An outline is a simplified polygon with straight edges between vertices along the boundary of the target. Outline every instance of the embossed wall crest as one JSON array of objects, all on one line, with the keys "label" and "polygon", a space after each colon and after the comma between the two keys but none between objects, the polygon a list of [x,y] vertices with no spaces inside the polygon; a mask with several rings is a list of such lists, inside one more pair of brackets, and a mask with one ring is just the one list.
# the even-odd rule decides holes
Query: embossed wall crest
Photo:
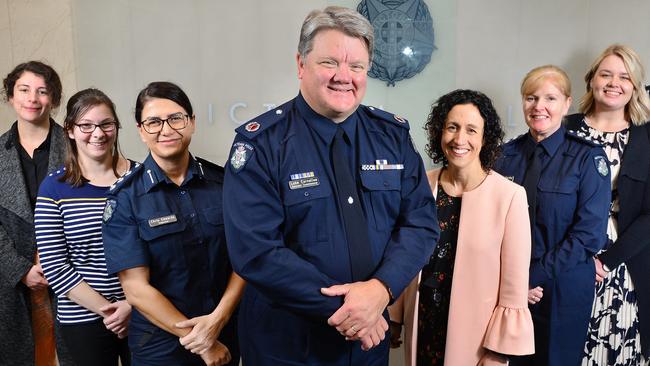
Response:
[{"label": "embossed wall crest", "polygon": [[433,23],[428,7],[423,0],[363,0],[358,4],[357,11],[367,18],[373,26],[375,34],[373,63],[369,73],[371,77],[386,81],[388,86],[395,86],[395,82],[412,77],[423,70],[430,61],[433,50],[435,49]]}]

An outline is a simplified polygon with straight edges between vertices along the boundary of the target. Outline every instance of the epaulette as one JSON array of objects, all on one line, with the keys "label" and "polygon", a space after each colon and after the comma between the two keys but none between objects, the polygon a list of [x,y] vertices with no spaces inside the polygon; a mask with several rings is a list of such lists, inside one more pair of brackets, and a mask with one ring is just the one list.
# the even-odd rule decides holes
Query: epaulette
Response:
[{"label": "epaulette", "polygon": [[48,174],[48,176],[53,177],[53,176],[58,177],[63,174],[65,173],[66,169],[64,166],[59,169]]},{"label": "epaulette", "polygon": [[135,163],[134,167],[126,172],[123,176],[119,177],[113,185],[109,189],[108,193],[111,194],[117,193],[125,184],[133,179],[142,168],[143,164],[136,162]]},{"label": "epaulette", "polygon": [[588,145],[594,147],[603,147],[603,145],[591,140],[587,139],[585,134],[578,131],[570,130],[566,129],[566,136],[572,139]]},{"label": "epaulette", "polygon": [[262,114],[239,126],[235,131],[249,139],[252,140],[266,129],[272,126],[286,117],[286,112],[290,110],[292,101],[290,101],[278,107],[268,111]]},{"label": "epaulette", "polygon": [[194,157],[202,174],[208,178],[218,180],[222,180],[225,172],[224,168],[212,162],[196,156]]},{"label": "epaulette", "polygon": [[368,114],[373,117],[380,119],[380,120],[390,122],[403,128],[410,129],[408,121],[404,118],[394,114],[385,111],[376,107],[370,106],[361,105],[361,108]]}]

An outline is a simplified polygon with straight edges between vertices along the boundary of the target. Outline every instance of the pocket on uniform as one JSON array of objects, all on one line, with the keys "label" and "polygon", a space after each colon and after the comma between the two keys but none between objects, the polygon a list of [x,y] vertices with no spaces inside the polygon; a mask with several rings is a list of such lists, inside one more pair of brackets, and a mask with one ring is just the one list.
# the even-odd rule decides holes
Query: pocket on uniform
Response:
[{"label": "pocket on uniform", "polygon": [[307,243],[312,242],[325,242],[329,239],[328,226],[328,205],[333,198],[332,193],[328,182],[324,181],[317,186],[305,188],[293,189],[285,189],[283,197],[283,204],[291,226],[294,228],[292,235],[293,236],[287,239],[291,242]]},{"label": "pocket on uniform", "polygon": [[215,225],[224,225],[223,212],[223,207],[212,207],[201,210],[201,214],[206,222]]},{"label": "pocket on uniform", "polygon": [[374,227],[378,230],[386,230],[393,227],[398,216],[401,202],[401,170],[382,170],[380,171],[361,171],[360,176],[362,185],[364,190],[365,202],[368,217],[373,223]]},{"label": "pocket on uniform", "polygon": [[[158,268],[162,270],[174,268],[185,267],[185,258],[183,250],[184,234],[187,225],[183,218],[177,216],[176,221],[158,225],[152,226],[149,220],[144,220],[138,223],[140,238],[148,243],[150,257],[150,267],[154,268]],[[171,216],[169,215],[161,215],[157,217]]]}]

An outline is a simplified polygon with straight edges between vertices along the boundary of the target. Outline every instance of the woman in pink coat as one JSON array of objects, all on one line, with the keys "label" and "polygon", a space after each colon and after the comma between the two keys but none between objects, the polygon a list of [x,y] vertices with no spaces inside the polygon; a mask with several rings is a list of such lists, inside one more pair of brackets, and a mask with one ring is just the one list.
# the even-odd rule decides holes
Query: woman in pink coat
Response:
[{"label": "woman in pink coat", "polygon": [[390,310],[393,340],[398,342],[401,324],[405,323],[406,365],[506,365],[508,355],[524,355],[534,353],[533,323],[527,305],[528,279],[531,245],[526,195],[524,189],[490,169],[499,154],[503,136],[500,120],[489,98],[479,92],[468,90],[457,90],[441,97],[434,105],[425,127],[429,137],[427,152],[434,162],[442,164],[442,168],[428,172],[429,183],[436,200],[441,236],[429,263]]}]

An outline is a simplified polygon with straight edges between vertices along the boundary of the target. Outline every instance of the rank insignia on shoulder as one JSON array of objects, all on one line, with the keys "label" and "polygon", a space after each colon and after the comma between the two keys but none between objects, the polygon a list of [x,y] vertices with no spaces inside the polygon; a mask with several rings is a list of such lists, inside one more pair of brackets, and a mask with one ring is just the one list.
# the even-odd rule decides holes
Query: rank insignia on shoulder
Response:
[{"label": "rank insignia on shoulder", "polygon": [[396,115],[394,115],[394,119],[399,122],[402,123],[406,123],[406,121],[403,117]]},{"label": "rank insignia on shoulder", "polygon": [[245,130],[249,132],[254,132],[260,129],[260,125],[258,122],[252,121],[254,122],[250,122],[245,126]]},{"label": "rank insignia on shoulder", "polygon": [[235,172],[239,172],[245,165],[252,155],[254,151],[253,146],[247,143],[243,142],[236,142],[233,146],[232,153],[230,159],[230,164]]},{"label": "rank insignia on shoulder", "polygon": [[609,174],[609,169],[608,165],[603,156],[597,156],[595,157],[594,158],[594,162],[596,166],[598,172],[601,176],[605,177]]},{"label": "rank insignia on shoulder", "polygon": [[102,219],[104,223],[108,222],[111,218],[117,205],[117,203],[115,200],[109,199],[106,203],[103,214]]},{"label": "rank insignia on shoulder", "polygon": [[401,164],[389,164],[387,160],[383,159],[385,160],[376,160],[375,164],[362,164],[361,166],[361,170],[365,171],[386,170],[403,170],[405,165]]},{"label": "rank insignia on shoulder", "polygon": [[306,173],[291,174],[290,178],[292,179],[288,182],[290,190],[312,187],[320,185],[319,178],[315,176],[314,172],[304,172]]}]

